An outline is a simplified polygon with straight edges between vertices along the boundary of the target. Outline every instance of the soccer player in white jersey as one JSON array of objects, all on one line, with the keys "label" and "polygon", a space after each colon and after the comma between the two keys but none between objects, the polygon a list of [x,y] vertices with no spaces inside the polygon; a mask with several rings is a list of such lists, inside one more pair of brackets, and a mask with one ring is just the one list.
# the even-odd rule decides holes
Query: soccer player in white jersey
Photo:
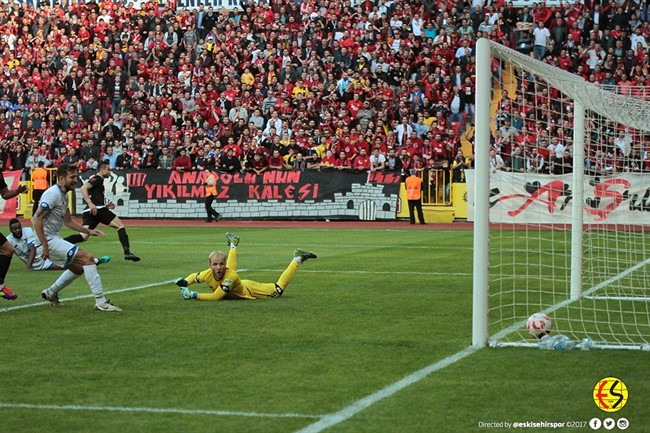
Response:
[{"label": "soccer player in white jersey", "polygon": [[[20,220],[16,218],[12,218],[9,222],[9,227],[11,234],[6,237],[7,240],[13,247],[15,255],[25,264],[24,272],[32,270],[36,271],[47,270],[63,270],[63,268],[53,263],[49,259],[45,260],[41,259],[42,250],[41,245],[33,229],[29,227],[23,228]],[[93,259],[97,265],[110,262],[110,256],[105,256]]]},{"label": "soccer player in white jersey", "polygon": [[118,312],[122,310],[108,302],[104,295],[101,280],[93,256],[88,252],[71,243],[64,240],[60,235],[60,230],[63,225],[73,230],[93,236],[104,236],[103,232],[85,227],[72,220],[68,205],[68,192],[74,189],[78,179],[77,166],[63,163],[57,170],[57,184],[47,189],[41,199],[38,210],[32,219],[32,224],[41,244],[42,250],[41,257],[44,261],[48,259],[67,270],[48,288],[42,291],[42,297],[54,306],[60,305],[58,293],[82,274],[86,279],[95,298],[95,311]]}]

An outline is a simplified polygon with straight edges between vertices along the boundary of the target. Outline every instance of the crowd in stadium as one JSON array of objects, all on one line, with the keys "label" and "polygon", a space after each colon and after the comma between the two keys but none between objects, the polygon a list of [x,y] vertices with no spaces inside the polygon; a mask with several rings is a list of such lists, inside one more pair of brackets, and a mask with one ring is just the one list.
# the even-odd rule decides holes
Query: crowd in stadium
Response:
[{"label": "crowd in stadium", "polygon": [[[177,8],[172,3],[144,2],[140,10],[118,1],[72,0],[53,6],[10,0],[0,6],[1,65],[4,76],[0,85],[0,150],[5,169],[24,169],[26,176],[37,165],[56,166],[63,162],[78,163],[81,170],[93,170],[99,161],[108,160],[112,168],[199,170],[207,167],[225,171],[283,169],[399,170],[432,167],[455,160],[462,135],[474,121],[475,67],[474,49],[477,38],[486,37],[603,84],[648,84],[649,61],[647,40],[650,32],[646,2],[572,2],[549,7],[540,2],[531,11],[499,0],[485,7],[482,1],[422,1],[276,0],[268,2],[241,2],[241,8],[216,10],[204,4],[193,10]],[[498,169],[510,169],[517,146],[528,160],[536,148],[543,148],[531,126],[518,122],[516,97],[500,111],[498,130],[508,121],[513,147],[500,146],[499,133],[494,141],[503,163]],[[631,160],[633,146],[619,147],[597,149],[607,154],[623,153],[621,169]],[[544,46],[540,46],[539,32],[524,24],[549,29]],[[526,146],[516,145],[530,135],[534,140]],[[639,154],[638,169],[648,168]],[[538,170],[527,161],[523,170]]]}]

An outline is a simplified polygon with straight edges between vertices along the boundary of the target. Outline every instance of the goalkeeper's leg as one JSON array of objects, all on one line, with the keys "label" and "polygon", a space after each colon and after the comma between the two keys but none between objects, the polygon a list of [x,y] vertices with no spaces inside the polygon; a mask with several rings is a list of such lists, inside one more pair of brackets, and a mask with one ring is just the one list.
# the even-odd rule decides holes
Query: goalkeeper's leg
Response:
[{"label": "goalkeeper's leg", "polygon": [[286,288],[292,280],[298,267],[298,261],[292,260],[291,262],[282,274],[276,283],[261,283],[249,280],[244,280],[245,285],[252,297],[257,299],[266,298],[274,298],[282,296]]}]

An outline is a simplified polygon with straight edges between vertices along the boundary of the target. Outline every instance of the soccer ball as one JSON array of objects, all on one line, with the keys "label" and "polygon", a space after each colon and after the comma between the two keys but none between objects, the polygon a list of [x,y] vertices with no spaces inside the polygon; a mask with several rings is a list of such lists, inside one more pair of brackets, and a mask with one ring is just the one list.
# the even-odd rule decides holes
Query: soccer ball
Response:
[{"label": "soccer ball", "polygon": [[542,313],[535,313],[528,318],[527,323],[527,329],[529,333],[537,338],[541,338],[545,335],[549,334],[551,329],[551,319],[546,315]]}]

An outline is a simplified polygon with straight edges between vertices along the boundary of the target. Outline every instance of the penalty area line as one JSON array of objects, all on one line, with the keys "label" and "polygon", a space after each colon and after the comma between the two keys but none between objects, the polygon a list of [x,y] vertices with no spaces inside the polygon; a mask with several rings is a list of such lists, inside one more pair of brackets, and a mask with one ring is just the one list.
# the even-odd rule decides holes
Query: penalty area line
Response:
[{"label": "penalty area line", "polygon": [[126,407],[104,406],[59,405],[45,404],[27,404],[0,402],[0,408],[17,409],[31,409],[44,410],[67,411],[99,411],[120,412],[143,413],[171,414],[194,415],[205,415],[228,416],[247,417],[270,418],[299,418],[316,419],[321,417],[317,415],[290,413],[271,413],[245,412],[218,410],[189,409],[169,408]]},{"label": "penalty area line", "polygon": [[431,374],[465,358],[481,349],[471,346],[463,350],[445,358],[411,374],[392,384],[351,404],[337,412],[323,416],[317,421],[296,432],[297,433],[318,433],[322,431],[347,420],[372,405],[384,399],[421,380]]}]

